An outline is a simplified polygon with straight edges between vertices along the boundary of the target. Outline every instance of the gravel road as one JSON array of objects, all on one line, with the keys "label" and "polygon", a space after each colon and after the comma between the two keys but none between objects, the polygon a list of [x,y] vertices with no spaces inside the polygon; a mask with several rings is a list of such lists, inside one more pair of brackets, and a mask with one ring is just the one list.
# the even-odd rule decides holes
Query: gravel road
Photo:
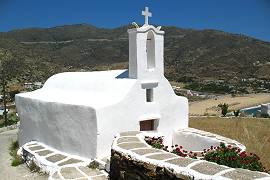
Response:
[{"label": "gravel road", "polygon": [[43,180],[48,179],[48,176],[39,174],[37,173],[31,173],[25,164],[16,167],[12,167],[11,164],[11,157],[9,154],[9,147],[12,141],[15,141],[17,138],[17,134],[18,130],[16,128],[15,130],[11,130],[4,132],[0,133],[0,179],[7,180]]}]

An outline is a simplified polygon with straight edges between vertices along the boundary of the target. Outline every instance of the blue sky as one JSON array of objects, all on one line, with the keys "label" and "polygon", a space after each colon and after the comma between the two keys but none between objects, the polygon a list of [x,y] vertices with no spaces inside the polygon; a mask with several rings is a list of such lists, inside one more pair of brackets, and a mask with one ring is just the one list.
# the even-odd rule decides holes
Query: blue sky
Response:
[{"label": "blue sky", "polygon": [[149,6],[150,10],[154,15],[150,19],[150,23],[161,25],[171,25],[184,28],[201,29],[215,29],[235,33],[239,33],[247,35],[270,42],[270,0],[0,0],[0,32],[8,31],[15,29],[33,27],[51,27],[68,24],[73,24],[86,23],[101,27],[113,28],[136,21],[138,23],[142,24],[144,20],[141,15],[141,11],[145,6]]}]

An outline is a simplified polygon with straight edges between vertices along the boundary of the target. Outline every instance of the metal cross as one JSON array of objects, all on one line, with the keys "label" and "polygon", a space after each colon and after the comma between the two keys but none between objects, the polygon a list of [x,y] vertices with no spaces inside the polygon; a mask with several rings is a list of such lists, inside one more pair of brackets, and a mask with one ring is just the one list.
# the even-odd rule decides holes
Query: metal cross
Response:
[{"label": "metal cross", "polygon": [[148,25],[148,18],[151,17],[152,17],[152,13],[150,11],[149,13],[149,8],[147,7],[145,7],[145,11],[142,11],[142,15],[145,16],[145,25]]}]

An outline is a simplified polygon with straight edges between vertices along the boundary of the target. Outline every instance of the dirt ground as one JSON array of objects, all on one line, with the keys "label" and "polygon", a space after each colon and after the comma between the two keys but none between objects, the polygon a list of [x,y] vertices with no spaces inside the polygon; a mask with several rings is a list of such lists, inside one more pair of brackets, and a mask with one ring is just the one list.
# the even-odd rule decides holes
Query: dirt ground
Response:
[{"label": "dirt ground", "polygon": [[0,133],[0,179],[7,180],[44,180],[49,178],[47,176],[36,173],[31,173],[28,168],[24,165],[21,165],[16,167],[12,167],[11,164],[11,157],[9,154],[9,147],[12,141],[15,141],[17,138],[17,132],[18,130],[14,129],[16,130],[12,130]]},{"label": "dirt ground", "polygon": [[270,103],[270,93],[263,93],[259,94],[251,94],[242,96],[232,97],[231,95],[227,95],[218,97],[219,98],[205,100],[201,101],[191,102],[189,106],[189,114],[192,115],[220,115],[220,111],[218,107],[216,106],[221,103],[225,103],[229,104],[229,110],[236,110],[248,107],[259,105],[263,103]]}]

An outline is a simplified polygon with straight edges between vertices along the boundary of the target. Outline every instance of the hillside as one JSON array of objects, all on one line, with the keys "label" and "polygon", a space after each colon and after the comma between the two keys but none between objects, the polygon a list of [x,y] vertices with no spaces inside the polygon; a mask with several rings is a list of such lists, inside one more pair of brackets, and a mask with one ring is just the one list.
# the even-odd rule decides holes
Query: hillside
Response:
[{"label": "hillside", "polygon": [[[191,89],[204,90],[199,88],[213,82],[217,85],[225,86],[230,85],[228,91],[232,91],[232,87],[238,90],[245,86],[245,89],[262,87],[270,90],[270,43],[261,41],[256,39],[241,35],[232,34],[213,30],[197,30],[185,29],[174,27],[163,27],[165,34],[165,53],[166,76],[171,80],[188,83]],[[127,26],[111,29],[104,29],[85,24],[69,25],[45,29],[39,28],[34,28],[10,31],[11,32],[0,33],[0,48],[9,49],[14,57],[10,63],[11,68],[9,69],[15,76],[14,78],[21,82],[34,81],[44,81],[50,76],[58,72],[80,70],[97,70],[111,68],[120,68],[127,67],[128,57],[128,43]]]}]

